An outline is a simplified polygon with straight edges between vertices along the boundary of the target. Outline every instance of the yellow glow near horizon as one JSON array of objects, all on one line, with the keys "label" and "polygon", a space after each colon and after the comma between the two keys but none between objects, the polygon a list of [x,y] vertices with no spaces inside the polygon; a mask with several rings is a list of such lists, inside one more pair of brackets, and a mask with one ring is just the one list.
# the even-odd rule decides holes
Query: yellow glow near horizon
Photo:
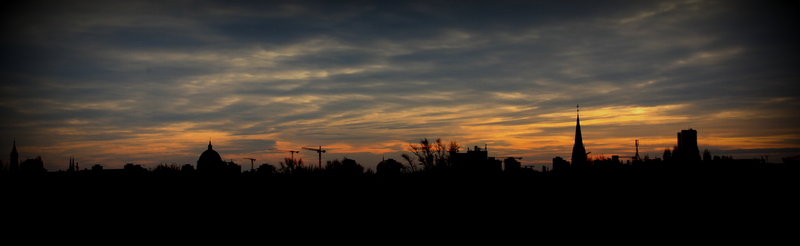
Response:
[{"label": "yellow glow near horizon", "polygon": [[[331,115],[319,118],[277,124],[273,127],[283,126],[296,129],[288,132],[254,135],[237,135],[230,132],[211,130],[198,131],[193,129],[202,128],[202,123],[177,123],[141,130],[145,134],[114,128],[84,130],[78,127],[92,122],[73,119],[65,120],[65,127],[49,128],[53,135],[117,134],[122,133],[133,137],[115,140],[92,140],[69,144],[71,149],[91,149],[98,155],[117,156],[123,159],[109,161],[82,157],[83,163],[96,161],[111,165],[119,165],[129,162],[123,158],[153,155],[150,165],[162,162],[157,156],[168,156],[185,158],[191,165],[204,148],[210,136],[215,147],[223,149],[235,141],[244,140],[275,140],[277,149],[299,150],[303,147],[315,147],[319,145],[331,151],[323,155],[323,161],[343,158],[350,153],[370,153],[376,155],[406,151],[409,143],[398,139],[372,138],[368,136],[409,136],[409,131],[402,128],[391,130],[391,126],[402,126],[409,123],[447,122],[439,126],[433,126],[417,129],[413,132],[430,139],[441,138],[447,143],[455,141],[462,145],[462,151],[473,146],[465,146],[474,143],[488,143],[492,156],[523,156],[525,164],[548,164],[556,154],[564,157],[570,153],[574,139],[575,111],[525,115],[513,114],[519,112],[535,112],[535,107],[507,106],[480,108],[469,105],[451,107],[431,106],[401,110],[388,110],[396,105],[376,105],[362,112],[352,112],[357,116],[349,119],[347,115]],[[637,139],[641,141],[640,151],[642,156],[660,157],[664,149],[670,149],[677,143],[674,134],[682,129],[674,129],[650,136],[625,138],[615,136],[613,132],[594,132],[588,129],[623,126],[635,129],[652,125],[685,122],[687,118],[674,113],[688,106],[683,104],[646,107],[632,107],[618,106],[595,109],[588,107],[581,110],[581,124],[586,126],[584,130],[584,143],[593,156],[632,156],[635,148],[633,141]],[[757,137],[729,137],[716,133],[703,135],[698,140],[701,150],[708,146],[727,149],[768,148],[796,148],[800,146],[786,143],[785,139],[800,139],[800,135],[791,134]],[[363,141],[337,140],[330,139],[319,141],[284,139],[292,131],[301,131],[307,127],[313,127],[319,131],[336,135],[365,137]],[[289,153],[270,151],[266,149],[234,154],[221,152],[222,158],[237,160],[243,157],[257,158],[258,162],[276,165],[284,158],[290,157]],[[753,112],[741,110],[715,113],[711,118],[735,119],[739,117],[753,117]],[[311,151],[302,151],[294,154],[295,158],[304,158],[307,164],[316,163],[316,154]],[[312,104],[324,99],[318,96],[306,95],[307,98],[293,99]],[[325,99],[329,101],[347,100],[351,95],[341,95]],[[66,151],[66,147],[54,147],[47,150],[55,152]],[[248,128],[259,124],[246,124],[239,127]],[[436,136],[436,132],[456,137]],[[229,98],[227,103],[242,99]],[[316,109],[300,110],[311,113]],[[367,95],[364,100],[372,100]]]}]

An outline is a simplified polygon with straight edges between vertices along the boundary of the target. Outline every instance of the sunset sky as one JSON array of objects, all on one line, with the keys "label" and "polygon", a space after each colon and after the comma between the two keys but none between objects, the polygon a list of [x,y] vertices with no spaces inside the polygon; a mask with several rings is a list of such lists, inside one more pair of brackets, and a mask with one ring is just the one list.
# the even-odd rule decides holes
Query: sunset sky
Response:
[{"label": "sunset sky", "polygon": [[48,171],[66,170],[72,155],[83,169],[99,163],[107,169],[120,168],[128,162],[153,167],[160,163],[195,164],[210,140],[223,158],[250,168],[249,158],[275,165],[290,154],[269,149],[302,150],[294,156],[310,164],[317,163],[317,153],[300,147],[324,147],[323,161],[350,157],[372,170],[382,158],[397,158],[421,138],[457,141],[462,147],[488,146],[490,157],[521,156],[523,165],[548,166],[554,156],[570,157],[575,128],[576,107],[579,103],[584,143],[591,156],[632,156],[638,139],[641,156],[659,157],[676,143],[676,132],[691,128],[698,131],[699,150],[743,159],[768,155],[769,162],[781,162],[780,157],[800,155],[799,88],[797,6],[753,1],[399,1],[241,1],[25,1],[21,4],[3,2],[0,66],[0,160],[7,164],[14,139],[21,159],[41,156]]}]

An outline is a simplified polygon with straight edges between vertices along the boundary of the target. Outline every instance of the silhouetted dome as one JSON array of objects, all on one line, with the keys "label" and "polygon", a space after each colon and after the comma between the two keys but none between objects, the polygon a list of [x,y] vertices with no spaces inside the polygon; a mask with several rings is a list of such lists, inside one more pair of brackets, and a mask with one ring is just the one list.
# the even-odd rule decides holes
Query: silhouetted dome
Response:
[{"label": "silhouetted dome", "polygon": [[222,162],[222,159],[220,155],[216,151],[212,149],[212,146],[209,142],[208,149],[202,153],[198,161],[201,162]]},{"label": "silhouetted dome", "polygon": [[382,175],[396,175],[400,174],[403,168],[403,165],[395,160],[390,158],[391,159],[381,161],[377,166],[377,168],[376,166],[377,174]]},{"label": "silhouetted dome", "polygon": [[208,149],[201,154],[197,162],[197,171],[212,171],[220,169],[225,167],[225,164],[220,155],[214,150],[212,148],[211,142],[209,142]]}]

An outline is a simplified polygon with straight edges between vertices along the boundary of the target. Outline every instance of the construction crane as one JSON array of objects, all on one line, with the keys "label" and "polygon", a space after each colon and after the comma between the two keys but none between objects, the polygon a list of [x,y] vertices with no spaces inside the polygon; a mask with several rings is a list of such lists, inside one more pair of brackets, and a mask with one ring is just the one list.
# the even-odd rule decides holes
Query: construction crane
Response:
[{"label": "construction crane", "polygon": [[641,156],[640,158],[638,147],[639,147],[639,140],[635,140],[635,145],[636,149],[635,149],[636,151],[634,156],[621,156],[618,158],[630,158],[634,161],[636,161],[641,160]]},{"label": "construction crane", "polygon": [[315,151],[318,153],[319,157],[319,167],[321,170],[321,154],[326,152],[326,150],[323,150],[321,146],[319,146],[319,148],[302,147],[303,149]]},{"label": "construction crane", "polygon": [[269,149],[272,150],[286,152],[290,152],[291,154],[291,160],[294,161],[293,155],[294,153],[298,153],[301,151],[289,150],[283,150],[273,149]]},{"label": "construction crane", "polygon": [[242,159],[247,159],[251,160],[251,171],[255,170],[254,169],[253,164],[256,159],[252,158],[244,158]]}]

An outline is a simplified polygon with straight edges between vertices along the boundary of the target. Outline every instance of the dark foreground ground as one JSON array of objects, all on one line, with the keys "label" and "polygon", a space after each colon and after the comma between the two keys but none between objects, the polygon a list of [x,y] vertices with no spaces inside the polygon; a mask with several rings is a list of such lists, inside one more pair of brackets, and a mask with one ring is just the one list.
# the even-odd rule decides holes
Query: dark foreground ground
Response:
[{"label": "dark foreground ground", "polygon": [[795,233],[798,216],[798,166],[777,165],[759,169],[699,169],[692,172],[663,169],[641,170],[596,170],[584,172],[532,173],[521,175],[404,175],[388,177],[379,175],[310,175],[304,176],[254,175],[212,176],[188,175],[70,175],[66,173],[49,173],[45,175],[2,176],[3,200],[6,222],[49,232],[56,232],[85,223],[84,229],[102,232],[133,233],[136,228],[195,234],[202,231],[228,231],[226,235],[247,235],[256,232],[278,238],[283,233],[297,234],[325,232],[350,233],[355,235],[378,234],[417,236],[445,231],[462,239],[488,234],[495,236],[554,237],[572,231],[602,231],[604,236],[638,234],[652,235],[647,239],[684,243],[685,235],[703,235],[707,243],[719,243],[712,239],[761,238],[757,243],[766,243],[772,236]]},{"label": "dark foreground ground", "polygon": [[704,202],[731,201],[741,199],[778,200],[784,197],[795,197],[798,185],[798,165],[774,165],[759,169],[751,168],[725,169],[711,168],[682,171],[671,169],[604,169],[584,171],[488,175],[480,174],[409,174],[392,176],[376,175],[192,175],[179,174],[161,175],[150,173],[136,174],[114,173],[50,173],[34,175],[1,175],[0,179],[6,198],[20,202],[29,202],[33,205],[49,202],[65,202],[84,204],[110,203],[152,205],[186,205],[185,210],[218,202],[230,207],[256,207],[252,204],[284,204],[288,207],[306,205],[310,208],[352,203],[366,207],[407,203],[436,203],[470,204],[485,203],[522,208],[530,204],[543,208],[556,206],[602,207],[612,204],[640,208],[672,202],[676,203],[685,202],[698,205]]}]

